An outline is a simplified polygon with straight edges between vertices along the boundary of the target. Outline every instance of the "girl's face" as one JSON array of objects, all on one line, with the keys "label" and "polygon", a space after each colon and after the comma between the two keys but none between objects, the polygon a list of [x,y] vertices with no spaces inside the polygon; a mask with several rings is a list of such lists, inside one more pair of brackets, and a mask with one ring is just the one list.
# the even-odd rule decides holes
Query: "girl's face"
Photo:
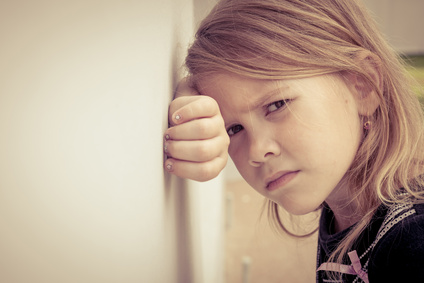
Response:
[{"label": "girl's face", "polygon": [[218,102],[229,135],[231,139],[229,153],[240,173],[249,184],[261,194],[277,203],[293,214],[305,214],[315,210],[325,201],[335,203],[348,196],[342,181],[354,158],[362,137],[362,129],[355,98],[343,80],[338,75],[328,75],[292,80],[259,80],[226,73],[222,73],[207,78],[199,82],[199,93],[213,98]]}]

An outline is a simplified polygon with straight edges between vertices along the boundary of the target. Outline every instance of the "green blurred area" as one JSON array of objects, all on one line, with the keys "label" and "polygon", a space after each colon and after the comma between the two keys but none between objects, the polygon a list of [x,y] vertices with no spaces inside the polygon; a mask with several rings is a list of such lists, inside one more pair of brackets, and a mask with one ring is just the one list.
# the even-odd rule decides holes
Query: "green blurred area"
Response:
[{"label": "green blurred area", "polygon": [[418,85],[414,86],[414,90],[417,95],[419,98],[422,105],[424,106],[424,55],[420,56],[413,56],[405,57],[404,59],[407,65],[407,69],[409,73],[413,76],[418,83]]}]

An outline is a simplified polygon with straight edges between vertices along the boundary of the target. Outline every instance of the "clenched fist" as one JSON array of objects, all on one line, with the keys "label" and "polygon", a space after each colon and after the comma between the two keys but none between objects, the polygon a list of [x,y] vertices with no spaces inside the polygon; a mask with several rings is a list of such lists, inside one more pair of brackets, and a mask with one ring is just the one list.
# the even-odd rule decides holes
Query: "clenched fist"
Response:
[{"label": "clenched fist", "polygon": [[211,97],[200,95],[192,88],[186,80],[182,80],[177,89],[176,99],[171,102],[168,113],[170,127],[165,131],[165,142],[164,147],[165,153],[168,157],[164,164],[167,171],[177,176],[198,181],[207,181],[217,176],[225,166],[228,158],[229,137],[226,131],[223,120],[217,102]]}]

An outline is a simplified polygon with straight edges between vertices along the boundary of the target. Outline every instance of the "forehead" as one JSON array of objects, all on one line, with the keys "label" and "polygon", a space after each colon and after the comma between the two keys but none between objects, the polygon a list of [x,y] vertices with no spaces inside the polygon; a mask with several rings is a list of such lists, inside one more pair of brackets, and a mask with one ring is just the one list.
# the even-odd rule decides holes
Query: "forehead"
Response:
[{"label": "forehead", "polygon": [[196,83],[200,94],[210,96],[216,100],[224,117],[225,118],[244,113],[247,113],[262,108],[271,103],[283,99],[291,99],[296,98],[296,101],[308,101],[308,103],[315,103],[321,105],[324,103],[329,106],[338,107],[343,106],[336,103],[341,99],[345,99],[354,102],[352,94],[347,87],[346,83],[339,74],[329,74],[296,79],[269,80],[252,78],[229,73],[218,73],[204,78]]},{"label": "forehead", "polygon": [[277,90],[288,88],[288,84],[282,80],[274,80],[256,79],[242,76],[230,73],[219,73],[217,74],[211,75],[202,79],[197,82],[198,91],[203,95],[207,95],[217,100],[219,104],[225,104],[229,103],[231,104],[237,102],[238,105],[242,104],[251,105],[260,103],[260,100],[265,98]]}]

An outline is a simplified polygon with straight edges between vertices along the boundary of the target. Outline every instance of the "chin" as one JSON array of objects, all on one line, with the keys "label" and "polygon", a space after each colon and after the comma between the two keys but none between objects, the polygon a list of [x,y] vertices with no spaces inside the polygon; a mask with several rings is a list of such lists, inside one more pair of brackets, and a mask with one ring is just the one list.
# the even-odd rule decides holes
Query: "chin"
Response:
[{"label": "chin", "polygon": [[278,202],[279,206],[280,206],[289,213],[293,215],[301,216],[304,215],[317,211],[321,206],[321,204],[312,204],[308,205],[304,203],[299,204],[293,203],[288,203],[285,201],[281,202]]}]

